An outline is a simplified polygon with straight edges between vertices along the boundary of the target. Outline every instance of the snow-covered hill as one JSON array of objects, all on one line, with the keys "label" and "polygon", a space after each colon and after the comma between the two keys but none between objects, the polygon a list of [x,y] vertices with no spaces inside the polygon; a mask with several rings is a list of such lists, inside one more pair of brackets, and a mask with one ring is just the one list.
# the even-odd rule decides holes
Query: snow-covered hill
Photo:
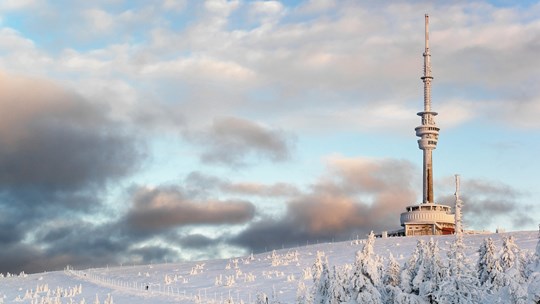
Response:
[{"label": "snow-covered hill", "polygon": [[[279,250],[267,253],[230,259],[172,264],[121,266],[80,270],[68,268],[64,271],[33,274],[10,275],[0,278],[0,303],[154,303],[226,303],[255,303],[257,295],[263,293],[269,296],[270,302],[295,303],[299,286],[306,285],[306,290],[310,290],[313,283],[312,267],[319,252],[324,252],[330,267],[355,263],[355,253],[363,248],[366,240],[319,244],[296,248]],[[503,238],[512,234],[519,249],[526,253],[534,253],[538,240],[538,232],[514,232],[501,234],[465,235],[466,254],[475,268],[478,258],[478,250],[485,239],[491,237],[494,241],[497,251],[501,251]],[[431,236],[375,239],[374,253],[383,257],[386,265],[390,252],[402,266],[406,263],[420,240],[429,241]],[[438,243],[440,248],[439,255],[443,261],[447,259],[447,253],[455,239],[454,235],[433,237]]]}]

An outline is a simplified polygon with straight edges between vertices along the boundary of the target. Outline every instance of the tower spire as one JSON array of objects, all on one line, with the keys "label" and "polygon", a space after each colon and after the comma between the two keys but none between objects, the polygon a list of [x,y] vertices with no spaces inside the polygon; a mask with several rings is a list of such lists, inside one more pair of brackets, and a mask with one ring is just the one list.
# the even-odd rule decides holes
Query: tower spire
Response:
[{"label": "tower spire", "polygon": [[422,78],[424,82],[424,112],[431,112],[431,81],[433,78],[431,75],[431,67],[430,56],[431,58],[429,47],[429,17],[426,13],[425,18],[425,49],[423,54],[424,60],[424,68],[423,70],[424,74]]},{"label": "tower spire", "polygon": [[425,16],[425,49],[423,54],[424,62],[423,76],[421,78],[424,84],[424,111],[416,114],[421,117],[421,125],[415,128],[416,136],[421,137],[418,141],[419,149],[423,150],[423,203],[434,203],[433,192],[433,173],[432,150],[436,148],[439,132],[440,129],[435,125],[434,117],[438,113],[431,111],[431,82],[433,78],[431,74],[431,69],[429,43],[429,17],[427,13]]},{"label": "tower spire", "polygon": [[425,14],[425,52],[428,53],[429,47],[429,18],[428,14]]}]

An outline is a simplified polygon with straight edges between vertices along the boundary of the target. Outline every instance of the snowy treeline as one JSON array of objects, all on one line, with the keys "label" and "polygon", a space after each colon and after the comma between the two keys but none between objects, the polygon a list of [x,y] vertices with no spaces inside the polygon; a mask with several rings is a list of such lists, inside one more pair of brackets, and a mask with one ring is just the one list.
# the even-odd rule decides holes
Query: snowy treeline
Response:
[{"label": "snowy treeline", "polygon": [[8,272],[7,272],[5,276],[3,273],[0,273],[0,279],[7,278],[25,277],[27,277],[27,275],[23,270],[18,276],[14,274],[12,274]]},{"label": "snowy treeline", "polygon": [[407,304],[441,303],[540,303],[540,241],[534,254],[519,249],[510,235],[503,239],[502,248],[497,248],[491,238],[485,239],[478,250],[478,261],[471,261],[465,253],[465,247],[461,233],[457,234],[447,253],[447,259],[441,259],[438,243],[432,239],[428,242],[419,239],[415,250],[402,267],[390,253],[389,258],[384,258],[374,253],[375,235],[371,233],[362,250],[357,252],[354,264],[330,268],[325,253],[319,253],[311,270],[314,283],[310,291],[301,283],[298,287],[297,304],[409,303]]},{"label": "snowy treeline", "polygon": [[25,302],[29,301],[29,303],[34,304],[63,304],[62,299],[68,299],[68,303],[74,304],[79,303],[86,304],[84,298],[79,302],[75,301],[73,298],[78,295],[82,294],[82,285],[80,284],[77,286],[66,288],[58,287],[55,289],[50,289],[48,284],[37,285],[36,290],[27,290],[23,297],[18,296],[13,300],[16,302]]}]

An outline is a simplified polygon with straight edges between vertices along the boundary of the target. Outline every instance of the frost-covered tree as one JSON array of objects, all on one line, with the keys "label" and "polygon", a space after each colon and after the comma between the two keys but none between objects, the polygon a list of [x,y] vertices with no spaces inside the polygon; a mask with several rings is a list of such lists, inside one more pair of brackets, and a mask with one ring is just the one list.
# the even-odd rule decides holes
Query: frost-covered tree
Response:
[{"label": "frost-covered tree", "polygon": [[521,304],[526,304],[528,295],[525,285],[526,279],[523,255],[515,243],[513,237],[510,236],[503,238],[503,242],[502,251],[498,260],[501,270],[501,275],[497,274],[494,284],[494,293],[491,297],[491,302],[501,303],[506,302]]},{"label": "frost-covered tree", "polygon": [[402,292],[398,294],[397,294],[393,303],[394,304],[427,304],[427,302],[421,297],[417,295]]},{"label": "frost-covered tree", "polygon": [[529,280],[527,293],[528,291],[528,297],[529,303],[540,303],[540,272],[533,272],[530,277]]},{"label": "frost-covered tree", "polygon": [[530,263],[531,267],[531,273],[528,280],[528,297],[529,303],[540,303],[540,233],[539,235],[535,253]]},{"label": "frost-covered tree", "polygon": [[[539,272],[540,272],[540,232],[539,230],[539,234],[538,241],[536,246],[536,250],[534,256],[535,267],[534,271]],[[540,226],[539,224],[539,228],[540,230]]]},{"label": "frost-covered tree", "polygon": [[327,304],[329,303],[331,288],[331,276],[330,271],[328,265],[327,259],[324,255],[321,262],[321,273],[318,279],[314,283],[315,291],[313,304]]},{"label": "frost-covered tree", "polygon": [[374,245],[375,237],[372,231],[362,250],[357,252],[355,263],[352,270],[349,292],[351,296],[350,303],[382,303],[381,295],[378,289],[381,284],[382,265],[380,257],[374,254]]},{"label": "frost-covered tree", "polygon": [[329,304],[336,304],[345,303],[350,300],[350,296],[348,292],[348,287],[349,273],[350,266],[346,264],[345,266],[339,267],[334,266],[332,273],[332,277],[330,286],[329,299]]},{"label": "frost-covered tree", "polygon": [[484,290],[490,291],[496,279],[502,272],[500,265],[497,260],[496,249],[492,238],[486,238],[481,245],[479,252],[479,257],[476,270],[479,281],[480,286],[482,286]]},{"label": "frost-covered tree", "polygon": [[307,294],[307,289],[304,282],[300,280],[297,287],[296,298],[295,304],[310,304],[309,297],[310,299],[308,292]]},{"label": "frost-covered tree", "polygon": [[405,294],[418,294],[413,285],[413,280],[417,274],[417,266],[419,262],[420,257],[422,256],[422,252],[424,251],[426,246],[424,240],[418,240],[415,249],[409,258],[409,259],[405,264],[400,276],[401,282],[401,288]]},{"label": "frost-covered tree", "polygon": [[445,271],[439,255],[439,250],[438,243],[431,239],[429,243],[426,243],[422,240],[418,240],[416,248],[409,260],[405,265],[401,275],[401,286],[404,293],[409,294],[417,295],[429,303],[436,303],[436,296]]},{"label": "frost-covered tree", "polygon": [[312,265],[311,270],[313,281],[316,282],[320,277],[322,273],[323,269],[324,260],[326,259],[325,254],[324,252],[318,251],[317,252],[317,256],[314,264]]},{"label": "frost-covered tree", "polygon": [[457,231],[455,240],[451,245],[448,254],[448,267],[446,275],[441,283],[437,299],[438,303],[446,303],[465,304],[480,303],[483,297],[479,284],[478,278],[473,272],[470,261],[465,254],[465,247],[461,231]]},{"label": "frost-covered tree", "polygon": [[417,265],[417,274],[413,279],[413,288],[418,291],[418,295],[424,299],[429,303],[437,303],[436,299],[445,271],[439,255],[439,248],[438,243],[431,238],[425,247],[425,249],[421,251],[422,254]]},{"label": "frost-covered tree", "polygon": [[392,254],[390,252],[389,260],[385,269],[383,277],[383,287],[381,291],[382,301],[389,304],[395,303],[398,296],[401,292],[401,289],[399,288],[400,282],[401,267]]},{"label": "frost-covered tree", "polygon": [[263,292],[258,292],[256,298],[256,304],[269,304],[269,300],[267,295]]},{"label": "frost-covered tree", "polygon": [[373,285],[377,287],[381,285],[382,281],[382,271],[383,269],[382,258],[374,253],[375,236],[372,230],[361,252],[364,258],[364,270],[368,278],[369,278]]},{"label": "frost-covered tree", "polygon": [[109,294],[108,293],[106,300],[105,298],[104,304],[114,304],[114,302],[113,297]]},{"label": "frost-covered tree", "polygon": [[388,262],[383,278],[383,284],[386,286],[399,286],[400,282],[400,277],[401,269],[400,265],[391,253],[390,253]]},{"label": "frost-covered tree", "polygon": [[502,251],[499,260],[500,265],[505,273],[510,271],[514,274],[516,279],[521,283],[524,279],[523,260],[521,251],[515,243],[513,236],[509,236],[504,238],[503,239]]}]

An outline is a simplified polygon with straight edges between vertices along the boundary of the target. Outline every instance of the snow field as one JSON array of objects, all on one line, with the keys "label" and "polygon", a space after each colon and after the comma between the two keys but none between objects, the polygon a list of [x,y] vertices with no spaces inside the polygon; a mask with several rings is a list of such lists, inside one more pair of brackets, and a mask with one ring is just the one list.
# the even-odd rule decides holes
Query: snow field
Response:
[{"label": "snow field", "polygon": [[[327,263],[327,276],[333,269],[350,267],[352,270],[357,260],[357,252],[364,250],[366,240],[313,245],[230,259],[170,264],[125,266],[76,270],[69,268],[63,271],[7,277],[0,278],[0,303],[40,303],[47,293],[39,292],[39,297],[25,299],[25,295],[31,293],[35,295],[38,288],[46,284],[49,290],[80,288],[80,293],[64,294],[50,303],[97,303],[96,296],[101,304],[108,299],[114,303],[256,303],[263,293],[268,297],[270,302],[283,303],[297,303],[299,287],[304,289],[305,300],[315,300],[318,281],[314,279],[313,265],[317,259],[318,252],[323,253]],[[386,267],[391,254],[399,267],[403,268],[417,248],[418,240],[428,244],[431,238],[438,242],[438,253],[441,263],[448,263],[448,254],[455,239],[453,235],[378,239],[374,240],[372,256],[380,256],[382,265]],[[503,237],[511,235],[515,238],[515,244],[521,251],[531,254],[535,252],[538,241],[538,232],[517,232],[501,234],[479,235],[463,235],[463,253],[475,266],[479,256],[478,251],[485,239],[491,236],[498,255],[503,245]]]}]

